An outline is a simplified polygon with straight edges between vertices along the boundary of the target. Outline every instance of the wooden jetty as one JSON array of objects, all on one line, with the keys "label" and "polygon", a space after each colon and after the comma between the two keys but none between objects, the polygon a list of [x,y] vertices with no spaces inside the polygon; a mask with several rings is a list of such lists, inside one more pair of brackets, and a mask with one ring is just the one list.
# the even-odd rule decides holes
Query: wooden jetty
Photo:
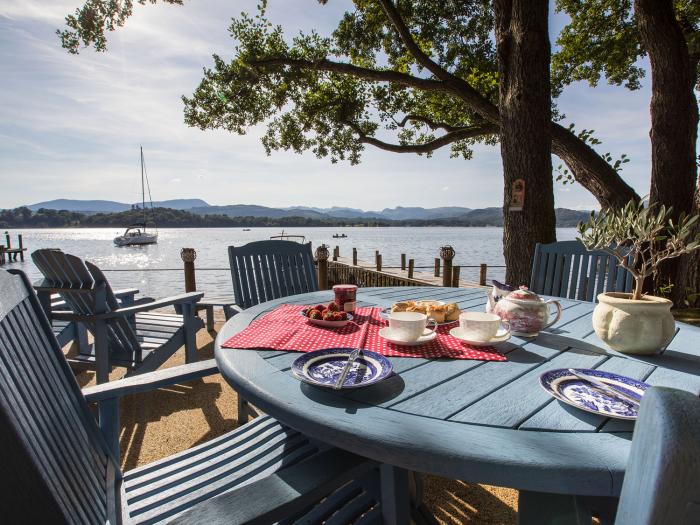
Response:
[{"label": "wooden jetty", "polygon": [[413,259],[407,259],[406,254],[401,254],[400,266],[385,266],[382,256],[379,252],[375,250],[375,262],[365,261],[358,258],[357,249],[353,248],[351,257],[341,256],[339,246],[335,247],[331,255],[327,246],[323,245],[317,248],[315,253],[320,288],[327,289],[338,283],[351,283],[362,287],[375,286],[440,286],[463,287],[482,287],[486,285],[487,265],[483,263],[477,266],[470,266],[470,268],[479,268],[479,281],[475,282],[460,277],[461,267],[452,264],[456,251],[450,246],[443,246],[440,250],[440,258],[436,258],[432,272],[417,270]]},{"label": "wooden jetty", "polygon": [[0,266],[6,263],[15,262],[19,259],[20,261],[24,261],[24,252],[28,249],[24,247],[22,234],[18,234],[18,247],[14,248],[12,247],[10,234],[6,231],[5,234],[6,245],[0,245]]}]

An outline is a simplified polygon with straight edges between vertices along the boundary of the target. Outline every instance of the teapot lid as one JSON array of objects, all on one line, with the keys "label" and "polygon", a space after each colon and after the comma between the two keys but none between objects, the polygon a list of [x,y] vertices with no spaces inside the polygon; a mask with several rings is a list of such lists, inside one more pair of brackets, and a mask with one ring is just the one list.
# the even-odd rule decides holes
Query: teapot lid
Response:
[{"label": "teapot lid", "polygon": [[530,301],[541,301],[541,298],[535,293],[528,289],[528,287],[523,285],[524,286],[520,286],[518,290],[515,290],[506,296],[508,299],[512,299]]}]

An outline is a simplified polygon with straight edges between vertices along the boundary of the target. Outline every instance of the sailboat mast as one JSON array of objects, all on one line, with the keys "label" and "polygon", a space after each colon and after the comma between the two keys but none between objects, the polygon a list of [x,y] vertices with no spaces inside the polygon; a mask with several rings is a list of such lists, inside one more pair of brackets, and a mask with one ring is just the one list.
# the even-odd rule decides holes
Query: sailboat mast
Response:
[{"label": "sailboat mast", "polygon": [[146,218],[145,199],[144,176],[144,166],[143,149],[141,145],[140,150],[141,169],[142,201],[143,221],[144,233],[146,230]]}]

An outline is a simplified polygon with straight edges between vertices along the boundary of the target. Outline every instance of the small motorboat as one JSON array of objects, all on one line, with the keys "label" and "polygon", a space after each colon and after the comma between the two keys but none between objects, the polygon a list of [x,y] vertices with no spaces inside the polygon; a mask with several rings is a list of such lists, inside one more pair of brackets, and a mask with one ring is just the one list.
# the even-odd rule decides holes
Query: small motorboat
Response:
[{"label": "small motorboat", "polygon": [[128,227],[123,235],[114,238],[114,244],[118,246],[157,244],[158,233],[153,233],[147,232],[145,223],[143,224],[135,225]]},{"label": "small motorboat", "polygon": [[249,228],[245,228],[241,231],[251,231],[251,229]]},{"label": "small motorboat", "polygon": [[335,234],[334,233],[333,238],[347,238],[347,235],[343,233],[344,234]]}]

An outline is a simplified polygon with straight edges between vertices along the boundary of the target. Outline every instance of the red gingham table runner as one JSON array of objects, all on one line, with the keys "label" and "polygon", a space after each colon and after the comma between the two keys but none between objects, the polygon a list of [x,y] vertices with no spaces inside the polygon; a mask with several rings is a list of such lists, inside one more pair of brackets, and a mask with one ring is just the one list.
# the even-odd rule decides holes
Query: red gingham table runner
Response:
[{"label": "red gingham table runner", "polygon": [[[496,361],[506,361],[506,357],[496,351],[494,347],[476,347],[468,345],[451,336],[449,332],[457,323],[438,327],[438,336],[432,341],[419,346],[401,346],[388,342],[379,336],[379,330],[387,326],[387,322],[380,317],[381,307],[365,307],[357,308],[354,313],[354,322],[338,329],[330,329],[310,324],[300,313],[304,305],[280,305],[260,318],[255,320],[245,329],[223,343],[222,347],[244,349],[270,349],[288,351],[307,352],[324,348],[343,347],[360,347],[391,357],[442,358],[465,359]],[[366,322],[367,326],[364,345],[360,340]]]}]

